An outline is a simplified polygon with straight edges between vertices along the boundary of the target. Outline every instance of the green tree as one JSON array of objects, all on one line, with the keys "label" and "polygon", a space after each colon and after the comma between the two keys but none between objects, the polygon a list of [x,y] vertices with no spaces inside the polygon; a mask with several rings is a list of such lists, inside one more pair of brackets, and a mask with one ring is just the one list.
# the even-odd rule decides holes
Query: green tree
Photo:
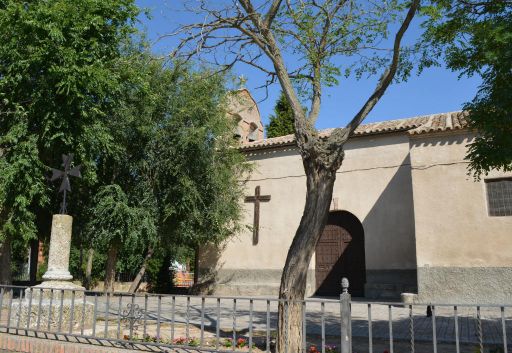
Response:
[{"label": "green tree", "polygon": [[[402,49],[402,39],[419,6],[419,0],[407,1],[364,2],[339,0],[267,1],[238,0],[229,3],[200,0],[186,9],[196,9],[202,17],[213,21],[185,25],[175,35],[182,35],[180,49],[176,54],[188,58],[192,55],[197,55],[205,60],[214,58],[217,64],[219,59],[214,51],[219,50],[226,61],[221,63],[221,70],[231,67],[237,62],[251,65],[268,75],[268,82],[278,82],[293,111],[296,143],[301,155],[307,183],[306,201],[302,217],[288,252],[281,279],[278,329],[277,352],[301,352],[303,319],[301,302],[305,295],[307,271],[318,240],[326,224],[337,170],[341,167],[344,157],[344,146],[356,129],[378,102],[394,79],[406,78],[411,68],[410,64],[404,65],[407,51]],[[321,138],[314,125],[319,116],[323,88],[337,84],[340,76],[352,72],[357,75],[382,73],[375,89],[364,102],[360,109],[344,128],[335,129],[329,137]],[[306,112],[301,106],[306,100],[309,104]],[[390,44],[390,48],[382,48],[383,43]],[[392,33],[395,24],[398,31]],[[285,309],[285,300],[290,303]],[[391,37],[391,43],[386,39]]]},{"label": "green tree", "polygon": [[135,30],[134,24],[139,11],[130,0],[86,0],[78,2],[67,0],[22,2],[14,0],[1,0],[0,5],[0,235],[2,265],[0,283],[10,283],[9,266],[4,265],[10,261],[9,249],[12,241],[26,241],[36,238],[44,229],[38,226],[37,215],[45,214],[49,219],[52,212],[58,209],[59,202],[54,194],[54,187],[49,185],[45,177],[51,168],[61,164],[61,154],[75,152],[75,160],[83,165],[83,180],[75,185],[75,190],[97,183],[97,162],[99,157],[116,149],[114,140],[109,127],[110,113],[115,109],[121,83],[119,61],[123,56],[121,43],[127,42]]},{"label": "green tree", "polygon": [[269,119],[269,123],[266,127],[267,133],[267,137],[269,138],[287,135],[295,132],[294,124],[293,111],[285,96],[282,91],[279,97],[274,108],[274,115],[271,115]]},{"label": "green tree", "polygon": [[97,248],[108,249],[105,273],[105,284],[104,289],[112,292],[115,279],[115,271],[119,250],[136,248],[143,249],[156,240],[156,225],[151,213],[153,208],[140,201],[130,200],[128,196],[119,185],[109,185],[100,188],[99,193],[93,198],[94,206],[90,209],[91,214],[90,221],[87,225],[87,231],[95,243]]},{"label": "green tree", "polygon": [[91,239],[97,249],[110,249],[105,272],[105,290],[112,291],[115,276],[116,264],[119,252],[128,253],[146,253],[145,257],[141,259],[139,275],[133,284],[132,290],[136,289],[157,244],[159,248],[158,256],[166,257],[171,249],[180,246],[195,247],[206,242],[218,243],[236,231],[240,217],[239,198],[242,193],[239,180],[246,165],[231,138],[234,123],[226,118],[224,81],[221,77],[213,76],[207,79],[187,66],[167,64],[141,52],[126,60],[125,90],[119,101],[119,108],[111,117],[112,129],[118,150],[98,162],[101,178],[108,181],[102,184],[91,201],[88,219],[85,225],[85,237]]},{"label": "green tree", "polygon": [[[203,80],[187,66],[164,63],[149,55],[134,26],[139,11],[132,0],[87,0],[79,2],[68,0],[22,2],[11,0],[0,0],[0,242],[1,261],[10,262],[11,240],[23,243],[48,231],[52,211],[58,210],[59,198],[45,177],[52,167],[59,167],[62,153],[74,152],[76,162],[82,164],[83,179],[74,183],[68,210],[74,217],[74,239],[80,239],[80,246],[108,253],[105,272],[106,289],[112,289],[118,253],[123,252],[122,260],[133,263],[148,257],[155,245],[186,244],[209,241],[218,242],[236,228],[238,218],[239,174],[245,164],[230,140],[232,127],[225,117],[223,80],[219,77]],[[1,281],[9,282],[9,266],[1,266]],[[95,252],[88,251],[91,261]]]},{"label": "green tree", "polygon": [[[143,252],[148,252],[158,241],[157,211],[143,169],[147,145],[156,132],[156,121],[165,114],[165,106],[168,96],[166,89],[172,78],[172,73],[163,70],[161,61],[155,59],[145,51],[144,41],[138,42],[132,41],[122,46],[123,57],[117,64],[121,80],[119,93],[116,97],[116,109],[111,111],[107,127],[114,142],[110,151],[99,156],[96,162],[98,181],[95,185],[88,188],[82,206],[89,211],[83,216],[80,238],[86,239],[89,246],[97,250],[107,249],[107,260],[105,264],[104,291],[113,291],[116,271],[117,267],[126,267],[124,263],[118,263],[119,257],[126,262],[144,258]],[[90,251],[88,256],[94,256]],[[130,267],[136,266],[131,262]]]},{"label": "green tree", "polygon": [[238,221],[240,217],[239,198],[242,194],[240,179],[247,166],[242,156],[235,147],[237,143],[231,138],[235,123],[226,118],[226,94],[223,77],[182,69],[175,82],[168,87],[169,97],[168,109],[165,116],[158,123],[159,128],[148,147],[147,167],[158,208],[163,234],[174,241],[193,246],[207,242],[218,243],[235,232],[239,226]]},{"label": "green tree", "polygon": [[476,138],[469,146],[467,158],[470,162],[469,167],[476,179],[494,169],[512,171],[512,22],[512,2],[504,0],[465,1],[438,0],[433,2],[432,6],[426,9],[431,18],[424,24],[426,28],[425,38],[429,48],[426,58],[428,64],[439,64],[435,58],[440,57],[444,58],[448,68],[459,71],[464,75],[481,75],[483,81],[475,97],[463,106],[468,112],[469,126],[478,131]]}]

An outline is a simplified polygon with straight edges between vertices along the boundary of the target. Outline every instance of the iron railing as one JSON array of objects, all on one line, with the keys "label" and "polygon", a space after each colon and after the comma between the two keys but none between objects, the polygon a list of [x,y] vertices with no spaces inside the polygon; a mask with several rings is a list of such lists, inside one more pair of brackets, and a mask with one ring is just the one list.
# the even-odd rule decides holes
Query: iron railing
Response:
[{"label": "iron railing", "polygon": [[[289,320],[287,307],[292,303],[274,298],[108,293],[65,289],[11,286],[0,286],[0,332],[14,334],[62,338],[75,338],[78,342],[82,341],[113,344],[133,348],[148,346],[183,348],[226,353],[241,350],[270,352],[275,350],[278,304],[284,304],[285,322]],[[484,305],[412,304],[350,300],[349,294],[342,294],[339,299],[326,299],[314,298],[301,301],[303,321],[302,332],[302,353],[366,352],[371,353],[415,351],[444,352],[508,352],[511,346],[512,326],[512,305]],[[428,305],[432,316],[426,316]]]}]

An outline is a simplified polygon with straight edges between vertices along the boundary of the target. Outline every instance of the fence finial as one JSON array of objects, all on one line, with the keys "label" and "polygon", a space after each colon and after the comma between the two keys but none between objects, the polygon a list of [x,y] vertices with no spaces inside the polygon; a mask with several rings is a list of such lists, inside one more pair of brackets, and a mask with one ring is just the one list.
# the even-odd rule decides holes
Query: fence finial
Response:
[{"label": "fence finial", "polygon": [[348,279],[345,277],[343,277],[341,282],[342,290],[343,293],[348,293],[349,283]]}]

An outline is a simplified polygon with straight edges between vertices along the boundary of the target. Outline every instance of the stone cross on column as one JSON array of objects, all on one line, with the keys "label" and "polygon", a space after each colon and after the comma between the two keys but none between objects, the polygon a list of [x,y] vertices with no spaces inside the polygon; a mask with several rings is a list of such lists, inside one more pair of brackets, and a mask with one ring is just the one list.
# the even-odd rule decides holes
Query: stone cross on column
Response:
[{"label": "stone cross on column", "polygon": [[249,196],[245,197],[245,203],[254,203],[254,209],[253,232],[253,245],[258,245],[259,235],[259,222],[260,206],[260,202],[269,202],[272,196],[268,195],[260,195],[260,186],[256,186],[255,191],[255,196]]}]

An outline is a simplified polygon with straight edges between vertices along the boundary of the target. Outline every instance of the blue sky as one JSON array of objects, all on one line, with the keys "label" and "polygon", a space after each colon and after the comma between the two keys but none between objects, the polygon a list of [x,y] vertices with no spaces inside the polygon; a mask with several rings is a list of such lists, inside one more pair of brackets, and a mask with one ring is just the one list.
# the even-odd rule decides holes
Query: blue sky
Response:
[{"label": "blue sky", "polygon": [[[391,85],[383,97],[364,122],[370,122],[409,117],[427,114],[460,110],[463,103],[470,100],[474,96],[481,81],[479,77],[468,78],[464,77],[458,78],[458,73],[442,68],[431,68],[423,72],[421,76],[413,75],[405,82]],[[368,79],[355,80],[351,78],[340,80],[340,86],[330,88],[324,91],[320,117],[317,123],[318,128],[336,127],[345,125],[359,109],[363,103],[375,88],[376,77]],[[180,0],[165,1],[159,0],[135,0],[138,5],[149,10],[152,18],[141,17],[140,27],[146,31],[149,39],[153,42],[162,35],[170,33],[180,24],[193,22],[193,18],[188,14],[176,11],[176,5]],[[264,99],[266,95],[264,90],[254,90],[265,82],[265,75],[244,65],[240,65],[235,68],[234,76],[243,75],[247,78],[247,87],[251,92],[258,103],[264,125],[268,122],[268,118],[271,114],[280,89],[277,85],[270,88],[268,98]],[[166,38],[155,43],[152,50],[158,54],[167,54],[176,46],[176,40],[172,38]],[[420,34],[417,20],[406,34],[405,40],[412,41]]]}]

